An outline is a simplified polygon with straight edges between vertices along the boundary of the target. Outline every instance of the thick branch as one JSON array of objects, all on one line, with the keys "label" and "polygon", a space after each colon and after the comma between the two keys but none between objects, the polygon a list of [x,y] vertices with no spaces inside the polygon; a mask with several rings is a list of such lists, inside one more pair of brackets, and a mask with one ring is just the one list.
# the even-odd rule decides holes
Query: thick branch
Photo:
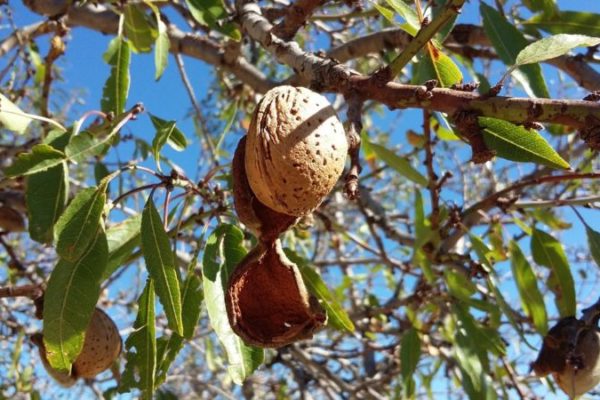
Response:
[{"label": "thick branch", "polygon": [[[342,63],[357,58],[380,52],[384,49],[396,49],[406,47],[412,38],[409,34],[399,28],[391,28],[360,37],[349,41],[328,51],[328,56]],[[489,48],[491,45],[482,28],[478,26],[467,24],[459,24],[452,31],[445,43],[450,51],[457,52],[466,56],[470,56],[490,58],[494,57],[495,53],[491,52]],[[583,88],[591,91],[600,90],[600,74],[585,61],[579,57],[567,56],[563,56],[544,61],[546,63],[552,65],[566,73]],[[476,48],[472,46],[482,46]]]},{"label": "thick branch", "polygon": [[[203,61],[214,66],[221,67],[232,73],[239,79],[259,92],[265,92],[274,86],[259,70],[241,56],[231,62],[224,57],[225,52],[223,48],[213,41],[207,38],[183,32],[171,23],[168,33],[171,45],[170,52],[175,53],[180,53]],[[66,7],[68,0],[47,2],[40,0],[30,0],[27,5],[34,11],[47,15],[57,15],[65,12],[65,24],[70,27],[84,27],[107,34],[117,34],[119,16],[102,5],[95,6],[91,5],[81,6],[73,5]]]},{"label": "thick branch", "polygon": [[391,82],[384,84],[376,79],[363,76],[334,61],[304,52],[296,42],[286,42],[271,34],[272,25],[261,15],[260,8],[254,2],[243,5],[241,12],[241,19],[244,30],[267,50],[273,54],[278,61],[291,67],[307,82],[320,89],[335,92],[356,94],[364,99],[370,99],[387,105],[391,108],[419,108],[446,113],[452,115],[459,111],[471,110],[478,114],[520,123],[529,121],[550,122],[580,128],[600,123],[600,104],[588,101],[495,97],[487,97],[472,93],[440,88],[431,89],[431,97],[425,98],[418,93],[428,90],[424,86],[406,85]]},{"label": "thick branch", "polygon": [[285,40],[291,40],[299,29],[306,23],[307,19],[311,16],[315,9],[321,5],[325,0],[298,0],[287,8],[283,20],[273,28],[273,33],[281,38]]}]

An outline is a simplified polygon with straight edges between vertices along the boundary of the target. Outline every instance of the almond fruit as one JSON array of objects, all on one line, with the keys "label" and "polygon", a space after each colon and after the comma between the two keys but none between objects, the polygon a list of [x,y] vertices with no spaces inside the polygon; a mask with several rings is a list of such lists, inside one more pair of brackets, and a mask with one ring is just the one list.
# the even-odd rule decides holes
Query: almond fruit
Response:
[{"label": "almond fruit", "polygon": [[296,216],[302,216],[314,210],[330,192],[342,173],[344,168],[348,146],[344,129],[333,108],[324,96],[302,87],[280,86],[266,93],[255,110],[247,136],[245,166],[250,187],[258,199],[266,206],[280,213]]},{"label": "almond fruit", "polygon": [[263,204],[257,199],[249,185],[245,170],[245,156],[246,136],[239,141],[232,163],[233,190],[234,205],[240,221],[250,229],[254,235],[262,241],[271,242],[278,238],[280,234],[296,223],[297,218],[289,215],[280,213],[269,208]]},{"label": "almond fruit", "polygon": [[534,372],[541,377],[551,374],[558,385],[571,399],[588,392],[600,383],[600,332],[597,327],[588,325],[583,321],[570,316],[562,319],[550,329],[543,342],[542,348],[538,357],[532,366]]},{"label": "almond fruit", "polygon": [[86,332],[83,346],[79,355],[72,365],[71,374],[66,374],[58,371],[51,367],[47,359],[45,347],[42,334],[36,334],[32,336],[32,341],[38,346],[41,359],[44,366],[51,376],[57,380],[60,384],[66,387],[72,386],[78,378],[93,378],[110,367],[120,354],[122,347],[121,337],[115,324],[107,314],[98,308],[96,308],[92,316]]},{"label": "almond fruit", "polygon": [[311,338],[314,332],[325,324],[326,315],[317,300],[308,293],[298,267],[286,257],[282,250],[280,241],[278,240],[270,244],[261,243],[251,251],[237,267],[230,278],[226,295],[226,307],[231,327],[246,343],[262,347],[281,347],[298,340]]}]

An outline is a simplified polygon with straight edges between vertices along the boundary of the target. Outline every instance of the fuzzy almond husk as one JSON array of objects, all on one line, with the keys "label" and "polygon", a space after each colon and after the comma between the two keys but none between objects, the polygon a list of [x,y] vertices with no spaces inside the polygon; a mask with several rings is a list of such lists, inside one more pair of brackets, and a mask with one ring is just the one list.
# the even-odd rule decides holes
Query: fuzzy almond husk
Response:
[{"label": "fuzzy almond husk", "polygon": [[600,333],[596,327],[587,326],[584,322],[573,317],[567,317],[562,319],[550,329],[544,340],[541,351],[532,366],[533,371],[540,377],[551,374],[560,388],[571,398],[584,394],[600,383]]},{"label": "fuzzy almond husk", "polygon": [[245,167],[246,138],[244,135],[239,142],[235,152],[232,164],[233,190],[234,204],[239,220],[249,228],[258,239],[265,242],[272,242],[278,238],[282,233],[297,222],[298,218],[275,211],[266,206],[258,200],[252,191],[247,179]]},{"label": "fuzzy almond husk", "polygon": [[78,378],[93,378],[110,367],[120,354],[122,347],[122,342],[116,325],[106,313],[97,307],[92,316],[86,332],[83,346],[79,355],[72,366],[70,375],[58,371],[51,367],[47,359],[45,347],[42,334],[36,334],[32,336],[32,341],[38,346],[41,359],[44,366],[48,373],[62,385],[66,387],[72,386]]},{"label": "fuzzy almond husk", "polygon": [[229,280],[226,296],[226,306],[230,324],[235,333],[249,344],[261,347],[281,347],[299,340],[311,338],[314,332],[325,324],[326,315],[317,300],[308,294],[298,267],[287,258],[283,252],[280,241],[278,240],[270,244],[261,243],[248,254],[236,268]]},{"label": "fuzzy almond husk", "polygon": [[343,127],[334,110],[326,98],[321,95],[303,87],[279,86],[266,93],[255,110],[247,136],[245,165],[250,186],[258,199],[268,207],[281,213],[296,216],[302,216],[314,211],[329,193],[343,172],[348,148],[348,144]]}]

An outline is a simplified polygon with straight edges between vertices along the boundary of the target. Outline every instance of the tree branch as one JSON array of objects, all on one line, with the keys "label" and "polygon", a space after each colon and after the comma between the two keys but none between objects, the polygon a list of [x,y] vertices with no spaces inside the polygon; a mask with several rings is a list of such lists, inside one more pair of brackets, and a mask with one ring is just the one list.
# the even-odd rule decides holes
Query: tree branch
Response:
[{"label": "tree branch", "polygon": [[530,122],[550,122],[580,128],[600,125],[600,104],[590,101],[494,97],[482,96],[478,94],[436,87],[428,92],[432,95],[426,98],[418,93],[429,90],[423,86],[398,84],[392,82],[384,83],[377,79],[361,75],[334,61],[304,52],[296,42],[286,42],[276,37],[271,33],[272,25],[262,16],[260,8],[254,3],[245,3],[240,10],[240,18],[244,29],[252,39],[256,40],[280,62],[289,66],[300,75],[304,82],[318,89],[341,93],[354,93],[363,98],[373,100],[385,104],[391,108],[419,108],[446,113],[452,115],[460,111],[472,111],[479,115],[493,117],[517,123]]},{"label": "tree branch", "polygon": [[[207,38],[183,32],[171,23],[168,30],[170,42],[170,52],[175,53],[180,53],[203,61],[209,64],[226,69],[243,82],[259,92],[265,92],[276,85],[266,78],[260,71],[241,56],[232,62],[225,59],[223,48],[213,41]],[[56,15],[64,13],[65,24],[70,27],[85,27],[106,34],[117,34],[119,17],[105,6],[88,4],[84,6],[72,5],[68,6],[68,0],[56,0],[49,2],[41,0],[31,0],[26,4],[32,11],[46,15]]]},{"label": "tree branch", "polygon": [[297,0],[296,3],[292,4],[286,8],[283,20],[273,28],[273,33],[284,40],[291,40],[299,29],[305,24],[307,20],[312,14],[316,8],[323,4],[325,0]]}]

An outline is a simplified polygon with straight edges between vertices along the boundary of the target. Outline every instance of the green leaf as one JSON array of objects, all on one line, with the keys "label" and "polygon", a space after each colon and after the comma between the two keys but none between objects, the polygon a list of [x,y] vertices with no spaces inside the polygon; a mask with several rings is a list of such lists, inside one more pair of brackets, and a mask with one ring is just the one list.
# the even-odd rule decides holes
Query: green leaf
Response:
[{"label": "green leaf", "polygon": [[127,4],[124,8],[124,32],[129,41],[132,50],[137,53],[140,52],[149,52],[158,36],[158,31],[153,19],[148,16],[140,5],[132,4]]},{"label": "green leaf", "polygon": [[531,252],[534,260],[537,264],[549,267],[555,279],[557,287],[550,289],[555,293],[557,306],[561,317],[575,316],[576,312],[576,299],[574,283],[567,257],[560,242],[549,234],[538,229],[534,229],[531,240]]},{"label": "green leaf", "polygon": [[554,0],[524,0],[523,3],[528,9],[534,12],[541,11],[548,15],[552,15],[558,11],[557,7]]},{"label": "green leaf", "polygon": [[511,241],[510,247],[511,255],[511,267],[525,313],[532,319],[536,329],[540,334],[545,335],[548,329],[547,315],[542,295],[537,285],[537,280],[531,266],[525,257],[518,245],[515,241]]},{"label": "green leaf", "polygon": [[168,236],[164,229],[162,221],[157,211],[151,198],[149,198],[142,213],[141,228],[141,246],[147,269],[156,286],[156,292],[166,314],[169,327],[179,335],[183,335],[181,300],[180,284],[179,279],[178,272]]},{"label": "green leaf", "polygon": [[401,374],[405,382],[411,378],[416,369],[421,353],[421,342],[418,333],[415,328],[410,328],[402,337],[400,346],[400,360]]},{"label": "green leaf", "polygon": [[469,236],[473,250],[475,251],[480,262],[486,267],[487,267],[488,271],[491,271],[493,266],[493,257],[491,257],[492,252],[493,253],[480,237],[475,235],[471,234]]},{"label": "green leaf", "polygon": [[124,393],[129,391],[133,388],[141,389],[144,399],[151,399],[155,386],[155,379],[157,359],[157,348],[155,332],[155,296],[154,287],[152,279],[148,279],[146,286],[137,303],[139,306],[137,317],[133,327],[134,329],[126,341],[125,346],[127,349],[127,364],[123,373],[119,388],[119,393]]},{"label": "green leaf", "polygon": [[130,62],[130,48],[128,42],[118,35],[110,41],[109,47],[103,58],[111,67],[110,75],[103,88],[103,96],[101,100],[101,107],[103,112],[113,112],[116,114],[120,114],[124,112],[130,84],[130,74],[129,70]]},{"label": "green leaf", "polygon": [[82,349],[86,329],[99,297],[103,272],[106,266],[108,251],[105,233],[101,230],[97,230],[95,235],[79,259],[73,262],[61,258],[51,273],[44,296],[43,319],[43,332],[48,360],[52,367],[62,372],[70,372],[72,362],[76,359]]},{"label": "green leaf", "polygon": [[133,252],[141,243],[141,215],[138,214],[108,228],[107,232],[107,236],[109,252],[109,256],[104,278],[108,278],[117,269],[124,264]]},{"label": "green leaf", "polygon": [[[394,14],[393,10],[390,10],[389,8],[382,6],[375,2],[372,3],[376,10],[389,22],[393,24],[395,24]],[[411,29],[409,25],[407,24],[408,28]],[[416,34],[416,30],[413,35],[413,36]]]},{"label": "green leaf", "polygon": [[499,157],[514,161],[525,162],[532,162],[554,168],[568,169],[570,166],[548,143],[536,130],[524,128],[503,120],[486,117],[478,117],[478,121],[487,147],[496,151]]},{"label": "green leaf", "polygon": [[41,243],[51,244],[53,237],[53,228],[66,205],[69,187],[68,171],[64,163],[39,173],[28,176],[26,182],[26,198],[28,217],[28,226],[31,239]]},{"label": "green leaf", "polygon": [[429,181],[422,175],[414,168],[411,165],[408,160],[397,155],[392,151],[380,145],[370,142],[369,146],[378,158],[390,167],[392,168],[408,179],[422,186],[427,186]]},{"label": "green leaf", "polygon": [[355,329],[354,324],[346,312],[336,299],[332,295],[327,286],[317,271],[310,267],[308,261],[289,248],[283,249],[288,258],[298,266],[305,284],[309,292],[314,295],[320,300],[323,307],[326,311],[328,317],[327,324],[332,325],[335,329],[352,333]]},{"label": "green leaf", "polygon": [[586,231],[588,242],[589,249],[592,256],[599,268],[600,266],[600,232],[596,231],[586,224]]},{"label": "green leaf", "polygon": [[243,243],[243,232],[233,225],[223,224],[216,228],[207,240],[203,258],[203,285],[206,305],[210,322],[227,355],[228,363],[228,372],[233,382],[240,385],[257,368],[262,364],[264,357],[264,350],[246,345],[231,329],[228,319],[225,304],[225,295],[226,285],[230,275],[238,263],[242,260],[246,253]]},{"label": "green leaf", "polygon": [[187,140],[185,136],[176,126],[176,121],[167,121],[150,114],[149,114],[153,125],[156,130],[154,138],[152,142],[152,151],[158,166],[159,166],[160,156],[160,152],[165,143],[167,143],[175,150],[180,151],[184,150],[187,145]]},{"label": "green leaf", "polygon": [[[66,206],[69,190],[69,186],[68,171],[65,164],[63,163],[44,171],[27,176],[26,183],[25,197],[27,206],[29,235],[32,239],[41,243],[51,244],[53,237],[53,227]],[[70,138],[70,132],[54,131],[50,131],[44,142],[58,150],[62,150]]]},{"label": "green leaf", "polygon": [[222,0],[186,0],[186,3],[194,19],[201,24],[223,34],[236,41],[241,41],[241,34],[238,28],[232,23],[226,21],[228,14],[223,4]]},{"label": "green leaf", "polygon": [[88,131],[84,131],[77,135],[72,137],[72,138],[65,150],[67,157],[72,161],[79,163],[85,162],[91,158],[103,154],[108,148],[107,140],[99,140]]},{"label": "green leaf", "polygon": [[61,151],[57,150],[51,146],[46,144],[40,144],[33,146],[31,152],[19,154],[12,164],[4,170],[6,176],[10,178],[12,177],[29,175],[41,172],[61,164],[65,161],[65,154]]},{"label": "green leaf", "polygon": [[449,87],[455,84],[462,82],[463,78],[461,71],[451,58],[446,55],[432,44],[428,43],[426,46],[426,50],[419,60],[414,66],[413,71],[414,71],[413,80],[414,84],[421,84],[426,81],[433,79],[437,80],[442,87]]},{"label": "green leaf", "polygon": [[402,0],[386,0],[387,4],[395,10],[406,22],[407,26],[404,27],[407,32],[413,36],[415,36],[421,27],[420,21],[418,16],[415,11]]},{"label": "green leaf", "polygon": [[71,202],[55,224],[56,251],[63,259],[73,262],[80,258],[87,248],[90,242],[95,239],[95,235],[99,228],[103,210],[106,202],[106,185],[102,185],[97,188],[93,187],[85,189],[79,192]]},{"label": "green leaf", "polygon": [[600,14],[587,12],[569,11],[559,11],[552,14],[539,14],[524,22],[524,25],[533,27],[554,34],[566,33],[588,35],[600,37],[600,26],[598,22],[600,19]]},{"label": "green leaf", "polygon": [[197,253],[189,269],[188,275],[182,286],[182,299],[184,338],[174,333],[167,338],[163,337],[158,339],[157,350],[157,357],[158,363],[156,377],[156,386],[160,385],[166,379],[169,368],[183,347],[184,339],[192,339],[194,331],[199,319],[203,295],[200,278],[196,274],[195,269]]},{"label": "green leaf", "polygon": [[[482,2],[479,9],[483,19],[483,26],[487,36],[496,50],[500,58],[506,65],[511,66],[515,64],[517,56],[521,50],[527,46],[528,42],[522,33],[503,16],[493,8]],[[541,69],[539,65],[529,65],[518,68],[527,84],[525,87],[526,91],[530,87],[533,94],[538,97],[549,97],[549,93],[543,77]],[[513,75],[518,72],[514,70]]]},{"label": "green leaf", "polygon": [[470,298],[477,290],[475,285],[464,275],[460,273],[453,271],[447,268],[444,272],[444,277],[450,293],[455,297],[465,302],[468,302]]},{"label": "green leaf", "polygon": [[167,28],[166,24],[162,21],[159,14],[157,14],[158,37],[156,39],[155,47],[154,51],[155,73],[155,80],[159,80],[163,74],[167,66],[168,62],[168,58],[170,47],[170,40],[168,35]]},{"label": "green leaf", "polygon": [[535,63],[557,57],[567,53],[572,49],[578,47],[588,47],[600,44],[600,38],[574,34],[557,34],[557,35],[546,37],[530,44],[520,51],[516,58],[516,65],[521,65]]},{"label": "green leaf", "polygon": [[9,130],[20,134],[24,133],[32,119],[24,115],[23,111],[0,92],[0,125]]},{"label": "green leaf", "polygon": [[459,303],[454,303],[451,308],[459,323],[459,328],[464,330],[466,334],[473,342],[473,347],[481,361],[482,365],[487,366],[488,362],[488,353],[490,352],[498,356],[506,354],[506,349],[503,341],[497,331],[493,332],[476,320],[466,307]]}]

